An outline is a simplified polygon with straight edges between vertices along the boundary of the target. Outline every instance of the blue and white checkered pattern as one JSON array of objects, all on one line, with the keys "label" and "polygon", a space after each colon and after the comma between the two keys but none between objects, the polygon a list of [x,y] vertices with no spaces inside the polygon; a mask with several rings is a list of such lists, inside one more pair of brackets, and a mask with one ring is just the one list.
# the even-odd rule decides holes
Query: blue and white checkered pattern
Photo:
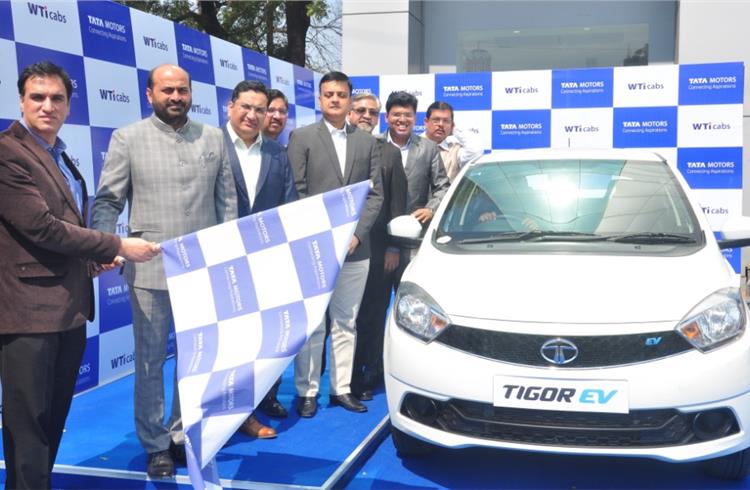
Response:
[{"label": "blue and white checkered pattern", "polygon": [[196,489],[219,484],[210,461],[252,411],[322,320],[369,189],[369,182],[362,182],[163,242],[161,246],[174,318],[178,353],[178,378],[182,416],[189,456],[189,473]]},{"label": "blue and white checkered pattern", "polygon": [[[418,98],[416,133],[423,124],[426,108],[435,100],[446,101],[453,106],[456,125],[477,135],[485,151],[536,147],[623,148],[639,148],[657,152],[679,170],[693,189],[713,229],[717,230],[729,216],[742,214],[742,146],[744,67],[742,63],[703,64],[477,73],[364,76],[352,78],[355,93],[372,92],[383,101],[379,132],[385,131],[385,102],[392,91],[405,90]],[[740,250],[724,250],[735,271],[740,271]]]},{"label": "blue and white checkered pattern", "polygon": [[[193,105],[190,117],[215,126],[227,122],[226,105],[237,82],[244,79],[259,79],[268,85],[286,91],[291,103],[288,127],[281,139],[285,142],[289,132],[296,127],[297,112],[307,124],[315,119],[316,73],[241,47],[160,18],[108,1],[98,1],[0,0],[0,99],[0,130],[19,117],[16,81],[22,68],[33,62],[48,59],[63,66],[72,78],[74,90],[71,100],[71,111],[60,135],[69,147],[69,154],[85,178],[90,195],[94,195],[112,131],[149,115],[152,111],[145,95],[148,70],[162,63],[178,63],[191,73],[193,81]],[[77,385],[78,392],[132,373],[134,352],[128,289],[123,277],[112,271],[98,278],[95,290],[98,299],[97,318],[88,327],[88,342]],[[118,221],[118,232],[126,234],[127,213]]]}]

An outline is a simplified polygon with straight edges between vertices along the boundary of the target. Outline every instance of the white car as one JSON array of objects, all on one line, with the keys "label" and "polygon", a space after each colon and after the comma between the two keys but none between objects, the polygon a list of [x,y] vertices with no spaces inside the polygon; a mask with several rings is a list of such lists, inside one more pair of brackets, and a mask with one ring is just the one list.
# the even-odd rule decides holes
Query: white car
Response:
[{"label": "white car", "polygon": [[[514,151],[487,155],[462,170],[438,209],[401,281],[388,322],[385,343],[386,389],[394,443],[401,456],[427,453],[435,445],[450,447],[479,446],[555,453],[644,457],[674,462],[708,461],[708,473],[721,478],[744,478],[750,470],[750,339],[747,333],[748,311],[739,289],[739,278],[719,249],[750,244],[750,219],[741,217],[728,220],[722,242],[718,242],[682,176],[655,153],[632,150],[546,150]],[[420,228],[410,216],[391,221],[391,235],[418,244]]]}]

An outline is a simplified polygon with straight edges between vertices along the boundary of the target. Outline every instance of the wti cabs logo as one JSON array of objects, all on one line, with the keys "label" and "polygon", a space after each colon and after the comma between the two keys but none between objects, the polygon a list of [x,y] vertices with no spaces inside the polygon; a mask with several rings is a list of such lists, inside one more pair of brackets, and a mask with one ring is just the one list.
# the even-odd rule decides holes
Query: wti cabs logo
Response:
[{"label": "wti cabs logo", "polygon": [[729,215],[729,209],[719,206],[720,207],[709,206],[701,206],[702,211],[707,215]]},{"label": "wti cabs logo", "polygon": [[67,20],[66,16],[59,10],[55,10],[51,11],[46,5],[27,2],[28,9],[30,14],[38,16],[46,19],[65,24]]},{"label": "wti cabs logo", "polygon": [[728,123],[722,122],[717,123],[713,122],[693,122],[692,125],[693,130],[697,131],[724,130],[731,130],[732,126]]},{"label": "wti cabs logo", "polygon": [[130,103],[130,97],[126,93],[122,92],[118,92],[115,90],[101,89],[100,87],[99,94],[101,99],[107,101],[123,103]]},{"label": "wti cabs logo", "polygon": [[631,91],[650,90],[657,90],[664,89],[664,84],[657,82],[652,83],[644,82],[631,82],[627,84],[627,89]]},{"label": "wti cabs logo", "polygon": [[148,47],[161,50],[167,52],[169,51],[169,45],[165,42],[153,37],[143,36],[143,41],[145,46]]},{"label": "wti cabs logo", "polygon": [[230,60],[220,58],[219,61],[220,65],[222,68],[226,68],[234,71],[238,71],[238,65]]},{"label": "wti cabs logo", "polygon": [[600,131],[600,129],[598,126],[590,125],[583,125],[580,124],[576,125],[565,125],[563,130],[567,133],[596,133]]},{"label": "wti cabs logo", "polygon": [[204,115],[211,115],[212,113],[211,108],[200,104],[193,104],[190,110],[192,113]]},{"label": "wti cabs logo", "polygon": [[505,93],[509,95],[524,94],[535,94],[539,92],[539,88],[531,86],[529,87],[515,86],[517,87],[505,87]]}]

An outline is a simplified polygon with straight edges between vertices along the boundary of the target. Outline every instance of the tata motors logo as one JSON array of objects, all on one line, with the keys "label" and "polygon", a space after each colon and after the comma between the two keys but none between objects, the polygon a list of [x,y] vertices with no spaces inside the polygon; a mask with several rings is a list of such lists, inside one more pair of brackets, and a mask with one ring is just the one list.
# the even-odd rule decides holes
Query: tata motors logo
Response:
[{"label": "tata motors logo", "polygon": [[622,123],[622,133],[652,133],[667,132],[669,128],[669,121],[665,120],[624,120]]},{"label": "tata motors logo", "polygon": [[628,90],[634,91],[651,90],[657,90],[664,89],[664,84],[657,82],[652,83],[642,82],[632,82],[627,84]]},{"label": "tata motors logo", "polygon": [[195,62],[200,63],[206,64],[208,59],[208,51],[205,49],[185,43],[181,43],[181,48],[183,52],[183,55],[185,58]]},{"label": "tata motors logo", "polygon": [[735,169],[735,162],[731,161],[687,161],[685,166],[689,169]]},{"label": "tata motors logo", "polygon": [[722,122],[718,123],[710,122],[693,122],[692,125],[693,130],[699,131],[714,130],[729,130],[733,128],[730,124]]},{"label": "tata motors logo", "polygon": [[238,71],[238,65],[235,63],[227,59],[219,59],[220,66],[234,71]]},{"label": "tata motors logo", "polygon": [[259,66],[253,64],[247,63],[246,66],[247,70],[253,73],[256,73],[267,77],[268,71],[265,67]]},{"label": "tata motors logo", "polygon": [[125,25],[110,20],[106,20],[92,15],[87,15],[88,20],[89,24],[100,27],[108,29],[123,34],[127,33],[127,29]]},{"label": "tata motors logo", "polygon": [[606,86],[605,82],[601,80],[594,80],[590,81],[564,81],[560,82],[560,94],[584,94],[599,93],[603,92]]},{"label": "tata motors logo", "polygon": [[100,97],[102,100],[123,103],[130,103],[130,97],[126,93],[122,92],[117,92],[116,90],[100,89],[99,90]]},{"label": "tata motors logo", "polygon": [[28,9],[30,14],[34,15],[50,20],[57,22],[63,23],[67,23],[66,17],[63,13],[58,10],[51,11],[46,5],[39,4],[27,2]]},{"label": "tata motors logo", "polygon": [[727,76],[694,77],[688,78],[688,90],[710,90],[717,89],[734,88],[737,83],[737,77],[733,75]]},{"label": "tata motors logo", "polygon": [[161,50],[167,52],[169,51],[169,45],[165,42],[153,37],[143,36],[144,45],[148,47]]}]

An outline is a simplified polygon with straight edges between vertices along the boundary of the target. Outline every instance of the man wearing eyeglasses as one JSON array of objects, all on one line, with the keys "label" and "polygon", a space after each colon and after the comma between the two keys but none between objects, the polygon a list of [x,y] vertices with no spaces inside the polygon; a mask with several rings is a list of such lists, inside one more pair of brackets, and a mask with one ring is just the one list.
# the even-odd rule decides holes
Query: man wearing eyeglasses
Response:
[{"label": "man wearing eyeglasses", "polygon": [[263,135],[272,139],[278,141],[281,134],[284,130],[286,126],[288,118],[288,99],[284,93],[277,89],[272,89],[268,91],[269,101],[269,106],[265,118],[263,131]]},{"label": "man wearing eyeglasses", "polygon": [[[262,136],[261,131],[264,126],[269,107],[269,93],[263,83],[253,80],[240,82],[234,89],[228,107],[228,123],[223,127],[224,139],[237,190],[238,216],[242,217],[275,207],[296,200],[297,194],[291,169],[285,149],[272,138]],[[274,429],[263,424],[252,413],[242,425],[239,430],[247,435],[261,439],[275,438],[277,434]],[[286,417],[286,411],[276,398],[278,381],[260,404],[258,408],[267,407],[271,410],[260,410],[275,417]]]},{"label": "man wearing eyeglasses", "polygon": [[[370,232],[370,243],[371,251],[370,266],[364,293],[357,318],[357,335],[351,389],[355,396],[363,401],[373,400],[373,389],[382,383],[383,367],[382,363],[384,326],[386,311],[391,297],[385,293],[386,280],[390,286],[392,281],[391,276],[398,265],[399,257],[398,248],[392,247],[386,229],[387,223],[395,217],[406,213],[406,200],[407,188],[406,177],[399,152],[396,147],[382,140],[378,140],[381,151],[381,173],[383,185],[383,205]],[[352,98],[352,107],[348,116],[349,123],[354,125],[371,134],[379,121],[380,103],[377,97],[370,93],[360,93]]]},{"label": "man wearing eyeglasses", "polygon": [[[450,184],[441,158],[438,146],[432,141],[414,134],[413,129],[415,124],[418,100],[414,95],[404,91],[391,92],[386,102],[386,120],[389,128],[379,138],[391,143],[400,151],[401,159],[407,179],[407,211],[423,224],[428,224]],[[411,258],[412,250],[401,250],[398,266],[396,270],[393,285],[387,285],[388,295],[392,286],[397,286],[405,268]]]},{"label": "man wearing eyeglasses", "polygon": [[455,126],[453,109],[451,105],[445,102],[435,101],[428,107],[425,119],[425,132],[422,136],[429,139],[438,144],[448,178],[452,182],[462,167],[467,163],[482,155],[483,151],[477,137],[468,131],[463,131]]}]

